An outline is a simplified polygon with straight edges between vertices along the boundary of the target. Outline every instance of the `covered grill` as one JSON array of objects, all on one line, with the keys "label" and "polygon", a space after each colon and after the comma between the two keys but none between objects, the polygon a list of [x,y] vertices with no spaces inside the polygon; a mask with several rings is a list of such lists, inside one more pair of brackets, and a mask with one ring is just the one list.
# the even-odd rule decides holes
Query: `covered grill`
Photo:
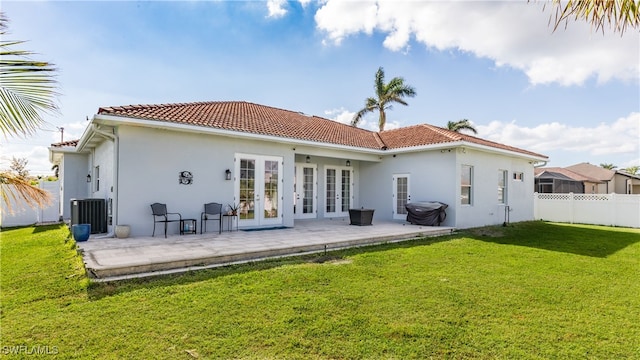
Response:
[{"label": "covered grill", "polygon": [[446,214],[445,210],[449,205],[439,202],[415,202],[413,203],[408,203],[405,205],[407,212],[407,221],[412,224],[430,226],[439,226],[446,218]]}]

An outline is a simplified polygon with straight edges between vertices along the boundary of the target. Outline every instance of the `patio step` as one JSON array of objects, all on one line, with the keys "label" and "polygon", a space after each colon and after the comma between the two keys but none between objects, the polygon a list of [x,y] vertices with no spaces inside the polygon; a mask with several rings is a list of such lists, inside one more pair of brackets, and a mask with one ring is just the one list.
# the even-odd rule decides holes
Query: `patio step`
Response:
[{"label": "patio step", "polygon": [[[290,256],[296,256],[348,248],[403,241],[426,237],[440,236],[450,234],[454,228],[434,227],[417,227],[413,229],[406,228],[401,232],[383,232],[379,235],[358,236],[352,226],[353,236],[345,235],[336,237],[315,235],[322,230],[287,233],[294,230],[275,230],[267,235],[255,235],[260,241],[249,239],[245,241],[246,236],[236,235],[225,245],[222,240],[215,238],[195,238],[181,237],[170,243],[157,242],[152,244],[144,244],[116,247],[112,244],[105,244],[104,248],[88,247],[82,252],[88,274],[95,281],[110,281],[190,271]],[[296,241],[286,241],[292,237],[302,238]]]}]

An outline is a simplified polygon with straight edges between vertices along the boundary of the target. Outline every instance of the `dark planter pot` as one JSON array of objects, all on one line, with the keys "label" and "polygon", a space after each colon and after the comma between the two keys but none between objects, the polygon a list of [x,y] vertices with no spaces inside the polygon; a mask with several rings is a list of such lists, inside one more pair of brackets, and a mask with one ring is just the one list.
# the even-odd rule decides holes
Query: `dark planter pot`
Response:
[{"label": "dark planter pot", "polygon": [[76,242],[83,242],[88,240],[90,236],[91,230],[91,224],[74,224],[71,228],[72,233],[73,237]]},{"label": "dark planter pot", "polygon": [[374,209],[349,209],[350,221],[350,225],[356,225],[361,226],[372,225],[372,220],[374,212]]}]

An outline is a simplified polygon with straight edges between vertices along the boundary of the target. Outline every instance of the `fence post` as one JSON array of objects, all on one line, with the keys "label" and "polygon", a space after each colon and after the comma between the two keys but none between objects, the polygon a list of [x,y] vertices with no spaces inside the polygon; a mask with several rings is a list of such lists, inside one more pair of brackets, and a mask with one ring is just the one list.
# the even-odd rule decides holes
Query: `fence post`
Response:
[{"label": "fence post", "polygon": [[618,215],[616,210],[617,208],[616,204],[617,202],[616,195],[615,193],[611,193],[608,197],[609,203],[609,213],[611,214],[610,225],[614,227],[617,223],[618,218],[617,220]]},{"label": "fence post", "polygon": [[533,206],[534,214],[534,220],[539,220],[538,211],[538,193],[536,192],[534,192],[534,202]]},{"label": "fence post", "polygon": [[575,215],[575,199],[574,194],[575,193],[571,192],[569,194],[570,207],[571,211],[570,218],[570,223],[572,224],[574,223]]}]

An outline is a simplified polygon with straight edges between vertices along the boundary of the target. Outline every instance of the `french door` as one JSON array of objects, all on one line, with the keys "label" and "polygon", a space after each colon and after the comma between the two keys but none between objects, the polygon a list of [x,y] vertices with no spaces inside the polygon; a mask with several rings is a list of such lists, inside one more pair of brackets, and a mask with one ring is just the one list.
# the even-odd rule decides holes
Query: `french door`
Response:
[{"label": "french door", "polygon": [[351,208],[353,200],[353,174],[350,167],[335,167],[327,166],[325,170],[324,178],[325,182],[325,217],[337,217],[348,216],[348,210]]},{"label": "french door", "polygon": [[405,205],[411,201],[410,184],[410,174],[394,174],[393,177],[393,219],[406,219],[407,211]]},{"label": "french door", "polygon": [[235,160],[235,171],[237,175],[235,179],[235,200],[238,204],[239,226],[253,226],[282,224],[282,194],[281,190],[282,182],[282,157],[255,155],[237,154]]},{"label": "french door", "polygon": [[294,176],[294,218],[299,219],[312,218],[316,218],[317,214],[317,164],[296,164]]}]

